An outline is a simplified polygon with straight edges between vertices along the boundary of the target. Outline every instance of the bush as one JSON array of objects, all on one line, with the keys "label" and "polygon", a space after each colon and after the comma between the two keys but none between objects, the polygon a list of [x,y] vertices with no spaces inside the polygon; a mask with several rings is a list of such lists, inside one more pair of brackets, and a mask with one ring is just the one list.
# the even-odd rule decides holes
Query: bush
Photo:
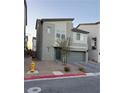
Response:
[{"label": "bush", "polygon": [[34,51],[32,51],[32,58],[36,58],[36,52]]},{"label": "bush", "polygon": [[85,72],[85,69],[83,67],[79,67],[79,69],[78,70],[82,72]]},{"label": "bush", "polygon": [[70,67],[64,67],[64,71],[66,72],[70,72]]},{"label": "bush", "polygon": [[25,57],[26,56],[30,56],[34,58],[35,58],[35,52],[30,49],[25,49],[24,52]]}]

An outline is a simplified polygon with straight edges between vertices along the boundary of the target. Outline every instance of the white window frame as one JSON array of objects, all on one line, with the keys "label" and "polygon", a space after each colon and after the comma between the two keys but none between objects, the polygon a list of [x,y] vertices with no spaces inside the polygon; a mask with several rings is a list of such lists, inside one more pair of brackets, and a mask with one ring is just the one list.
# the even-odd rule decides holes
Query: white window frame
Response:
[{"label": "white window frame", "polygon": [[[76,40],[79,41],[81,40],[81,34],[80,33],[76,33]],[[78,38],[78,36],[79,36],[79,37]]]},{"label": "white window frame", "polygon": [[51,32],[51,27],[47,27],[47,33],[50,34]]},{"label": "white window frame", "polygon": [[[61,33],[56,33],[56,39],[60,39],[61,38],[61,34],[59,34]],[[57,34],[60,36],[58,37],[57,38]]]},{"label": "white window frame", "polygon": [[73,41],[76,43],[80,43],[87,44],[87,39],[88,39],[86,34],[80,33],[80,40],[77,40],[77,32],[73,32]]},{"label": "white window frame", "polygon": [[[65,38],[65,34],[61,34],[61,38],[63,41]],[[64,37],[63,39],[62,37],[63,35]]]}]

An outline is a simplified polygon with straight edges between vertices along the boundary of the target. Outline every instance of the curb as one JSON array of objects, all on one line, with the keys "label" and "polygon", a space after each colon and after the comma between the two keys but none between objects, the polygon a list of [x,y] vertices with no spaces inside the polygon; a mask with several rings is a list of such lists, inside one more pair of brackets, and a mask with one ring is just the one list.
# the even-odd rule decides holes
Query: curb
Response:
[{"label": "curb", "polygon": [[44,79],[55,78],[62,77],[66,77],[79,76],[83,76],[81,75],[86,76],[86,73],[82,73],[80,74],[70,74],[58,75],[46,75],[42,76],[44,75],[38,76],[36,76],[24,77],[24,80],[28,80],[39,79]]}]

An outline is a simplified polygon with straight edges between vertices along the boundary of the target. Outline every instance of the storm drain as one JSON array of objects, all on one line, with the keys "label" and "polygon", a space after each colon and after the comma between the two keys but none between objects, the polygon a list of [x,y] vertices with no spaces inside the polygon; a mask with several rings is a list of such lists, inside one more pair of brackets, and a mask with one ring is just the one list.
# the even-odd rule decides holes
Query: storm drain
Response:
[{"label": "storm drain", "polygon": [[58,90],[52,88],[48,88],[42,89],[39,87],[34,87],[30,88],[26,91],[29,93],[63,93],[61,90],[61,92]]},{"label": "storm drain", "polygon": [[26,91],[29,93],[41,93],[41,88],[39,87],[33,87],[31,88],[30,88]]}]

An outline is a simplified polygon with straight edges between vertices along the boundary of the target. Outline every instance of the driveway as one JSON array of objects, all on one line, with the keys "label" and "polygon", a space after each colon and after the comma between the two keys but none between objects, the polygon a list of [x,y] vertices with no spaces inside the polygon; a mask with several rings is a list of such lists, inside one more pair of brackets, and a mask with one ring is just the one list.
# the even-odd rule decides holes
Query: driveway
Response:
[{"label": "driveway", "polygon": [[75,63],[77,62],[73,63],[74,65],[83,66],[85,68],[86,72],[91,73],[95,73],[100,72],[100,63],[97,63],[90,61],[87,63],[83,62],[79,63]]}]

